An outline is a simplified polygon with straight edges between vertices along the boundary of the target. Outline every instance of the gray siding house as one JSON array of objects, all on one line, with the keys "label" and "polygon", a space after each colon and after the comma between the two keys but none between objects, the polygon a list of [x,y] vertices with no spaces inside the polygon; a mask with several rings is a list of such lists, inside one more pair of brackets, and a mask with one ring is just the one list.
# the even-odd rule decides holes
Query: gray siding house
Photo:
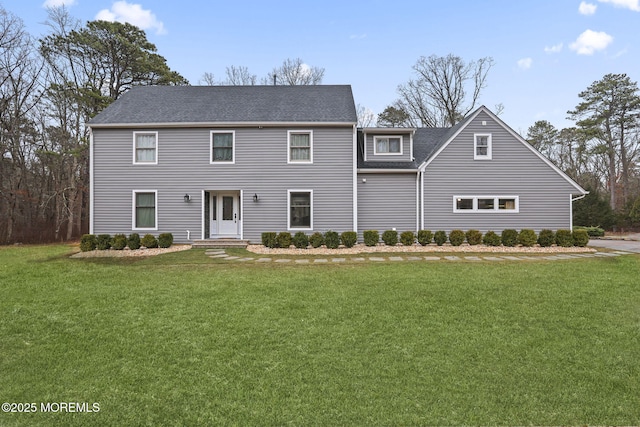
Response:
[{"label": "gray siding house", "polygon": [[483,106],[453,128],[356,128],[357,117],[351,87],[346,85],[313,86],[229,86],[135,87],[90,121],[91,134],[91,234],[172,233],[176,242],[186,243],[201,239],[236,238],[259,242],[262,231],[353,231],[376,230],[460,229],[501,230],[507,228],[570,228],[572,201],[587,193]]}]

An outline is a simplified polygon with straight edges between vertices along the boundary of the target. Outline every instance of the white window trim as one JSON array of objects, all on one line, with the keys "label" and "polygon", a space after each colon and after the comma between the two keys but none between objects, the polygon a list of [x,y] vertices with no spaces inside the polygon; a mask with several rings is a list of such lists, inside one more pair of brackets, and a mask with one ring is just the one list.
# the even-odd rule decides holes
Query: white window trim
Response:
[{"label": "white window trim", "polygon": [[[474,140],[473,144],[474,154],[474,160],[492,160],[492,134],[488,133],[474,133]],[[477,155],[477,145],[478,137],[487,137],[487,155]]]},{"label": "white window trim", "polygon": [[[210,149],[209,160],[210,164],[235,164],[235,130],[211,130],[210,133]],[[228,134],[232,134],[232,161],[213,161],[213,134]]]},{"label": "white window trim", "polygon": [[[135,230],[142,231],[158,231],[158,197],[157,190],[132,190],[132,230],[137,231]],[[151,228],[140,228],[136,227],[136,193],[154,193],[155,197],[155,227]]]},{"label": "white window trim", "polygon": [[[313,230],[314,214],[313,206],[314,204],[313,190],[303,189],[292,189],[287,191],[287,231],[306,231]],[[291,221],[291,193],[310,193],[310,227],[306,228],[297,227],[292,229],[290,219]]]},{"label": "white window trim", "polygon": [[[313,164],[313,130],[287,130],[287,164]],[[291,136],[296,134],[309,134],[309,144],[310,156],[309,160],[291,160]]]},{"label": "white window trim", "polygon": [[[132,143],[133,151],[133,165],[158,165],[158,151],[159,147],[158,138],[158,131],[133,131],[133,139]],[[153,162],[138,162],[136,159],[136,139],[137,135],[155,135],[155,158]]]},{"label": "white window trim", "polygon": [[[485,196],[475,196],[453,195],[453,213],[490,213],[508,214],[519,213],[519,196],[507,195],[503,195],[497,196],[493,195]],[[457,209],[457,199],[473,199],[473,209]],[[478,209],[478,199],[494,199],[494,209]],[[515,209],[499,209],[499,199],[515,199]]]},{"label": "white window trim", "polygon": [[[373,141],[374,155],[379,156],[399,156],[403,155],[403,144],[404,140],[402,135],[378,135],[373,137]],[[377,151],[377,139],[388,139],[391,138],[399,138],[400,144],[400,152],[383,152],[381,153]]]}]

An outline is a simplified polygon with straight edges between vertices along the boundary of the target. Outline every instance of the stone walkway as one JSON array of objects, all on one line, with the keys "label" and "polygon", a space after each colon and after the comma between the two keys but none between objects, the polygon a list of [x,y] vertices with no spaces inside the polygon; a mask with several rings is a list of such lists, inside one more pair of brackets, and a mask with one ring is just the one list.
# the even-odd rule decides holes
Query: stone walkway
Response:
[{"label": "stone walkway", "polygon": [[292,264],[321,264],[353,262],[357,263],[366,262],[390,262],[413,261],[472,261],[479,262],[486,261],[490,262],[513,261],[563,260],[585,258],[599,258],[614,257],[631,254],[631,252],[622,251],[566,254],[556,254],[544,256],[511,255],[493,254],[471,256],[459,255],[435,255],[433,254],[418,256],[414,253],[407,255],[369,256],[358,257],[294,258],[273,258],[257,255],[248,257],[230,256],[222,249],[212,249],[205,252],[209,258],[242,263],[246,262]]}]

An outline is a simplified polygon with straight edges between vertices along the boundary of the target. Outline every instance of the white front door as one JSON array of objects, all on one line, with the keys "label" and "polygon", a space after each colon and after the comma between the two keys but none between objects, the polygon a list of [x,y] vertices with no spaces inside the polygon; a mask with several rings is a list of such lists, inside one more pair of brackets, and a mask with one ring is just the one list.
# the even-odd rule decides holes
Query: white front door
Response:
[{"label": "white front door", "polygon": [[218,193],[212,193],[210,203],[211,209],[211,222],[210,233],[212,238],[219,237],[239,237],[240,231],[239,193],[235,192],[222,192]]}]

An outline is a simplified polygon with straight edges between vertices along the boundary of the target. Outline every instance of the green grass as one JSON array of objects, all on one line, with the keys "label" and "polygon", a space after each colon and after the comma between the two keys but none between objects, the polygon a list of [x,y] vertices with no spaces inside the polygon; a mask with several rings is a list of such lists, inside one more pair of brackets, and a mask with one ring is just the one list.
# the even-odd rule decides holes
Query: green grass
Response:
[{"label": "green grass", "polygon": [[559,261],[354,263],[321,265],[244,264],[211,260],[200,249],[144,259],[69,259],[67,245],[0,248],[0,402],[99,402],[99,413],[0,413],[0,425],[380,425],[640,425],[640,287],[640,258],[636,256]]}]

